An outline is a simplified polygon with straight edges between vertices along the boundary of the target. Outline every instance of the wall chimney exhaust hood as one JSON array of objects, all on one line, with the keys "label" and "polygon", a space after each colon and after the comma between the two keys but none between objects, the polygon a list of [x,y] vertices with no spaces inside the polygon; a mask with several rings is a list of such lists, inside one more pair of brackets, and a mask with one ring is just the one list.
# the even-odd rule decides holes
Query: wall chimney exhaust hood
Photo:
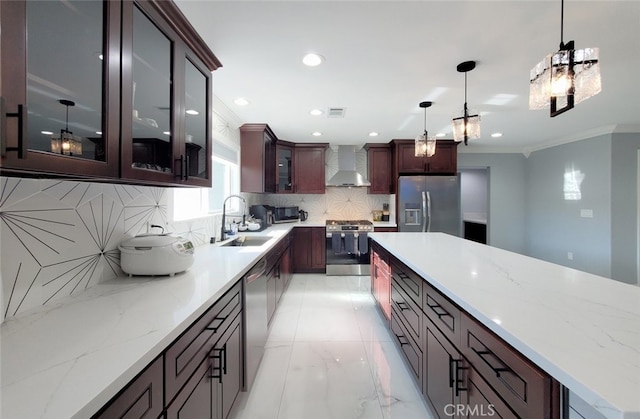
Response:
[{"label": "wall chimney exhaust hood", "polygon": [[326,186],[347,187],[363,187],[370,186],[370,182],[359,173],[356,170],[356,155],[355,146],[347,145],[340,145],[338,148],[338,172],[327,181]]}]

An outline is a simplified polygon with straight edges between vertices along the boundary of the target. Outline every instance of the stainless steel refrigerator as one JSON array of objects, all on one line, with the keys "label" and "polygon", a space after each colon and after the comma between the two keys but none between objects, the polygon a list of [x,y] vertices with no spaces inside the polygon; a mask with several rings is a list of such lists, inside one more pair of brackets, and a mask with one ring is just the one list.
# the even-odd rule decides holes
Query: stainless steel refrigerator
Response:
[{"label": "stainless steel refrigerator", "polygon": [[461,237],[462,229],[460,199],[460,180],[458,176],[400,176],[398,186],[398,206],[396,210],[398,214],[398,231],[403,232],[442,232]]}]

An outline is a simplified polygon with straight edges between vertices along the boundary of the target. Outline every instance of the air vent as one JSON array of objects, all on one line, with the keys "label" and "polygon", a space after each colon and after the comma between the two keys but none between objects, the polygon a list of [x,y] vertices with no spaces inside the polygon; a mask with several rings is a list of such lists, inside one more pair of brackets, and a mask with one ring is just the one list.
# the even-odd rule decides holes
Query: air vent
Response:
[{"label": "air vent", "polygon": [[346,108],[329,108],[328,110],[327,117],[330,118],[342,118],[345,116]]}]

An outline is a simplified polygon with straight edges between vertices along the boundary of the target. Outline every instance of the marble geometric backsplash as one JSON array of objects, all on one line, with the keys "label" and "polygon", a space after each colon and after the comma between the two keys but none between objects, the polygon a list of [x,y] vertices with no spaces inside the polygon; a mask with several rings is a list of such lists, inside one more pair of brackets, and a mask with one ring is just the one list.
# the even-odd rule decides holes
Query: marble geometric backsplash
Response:
[{"label": "marble geometric backsplash", "polygon": [[0,215],[1,291],[2,311],[0,319],[8,318],[34,307],[52,304],[61,297],[75,295],[100,282],[121,274],[118,244],[124,239],[147,231],[147,224],[164,225],[170,231],[192,240],[196,245],[207,243],[215,228],[212,217],[173,224],[167,218],[169,188],[81,182],[0,177]]},{"label": "marble geometric backsplash", "polygon": [[[190,240],[197,246],[208,244],[211,236],[219,236],[220,215],[177,222],[168,219],[171,188],[55,180],[0,177],[0,296],[1,306],[0,321],[36,307],[55,304],[60,298],[78,294],[98,283],[121,275],[118,244],[126,238],[147,232],[147,224],[166,225],[166,230]],[[365,188],[328,188],[325,195],[292,195],[244,194],[248,204],[296,205],[310,213],[309,221],[322,223],[327,219],[371,219],[371,210],[382,208],[382,202],[390,202],[389,195],[368,195]]]}]

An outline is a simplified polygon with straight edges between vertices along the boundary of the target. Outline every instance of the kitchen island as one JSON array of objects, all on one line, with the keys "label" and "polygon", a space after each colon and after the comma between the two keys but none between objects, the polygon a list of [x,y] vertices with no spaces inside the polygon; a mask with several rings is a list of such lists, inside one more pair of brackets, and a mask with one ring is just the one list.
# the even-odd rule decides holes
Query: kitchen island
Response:
[{"label": "kitchen island", "polygon": [[554,264],[440,233],[371,233],[371,238],[441,293],[604,416],[619,419],[640,418],[640,311],[640,288]]}]

